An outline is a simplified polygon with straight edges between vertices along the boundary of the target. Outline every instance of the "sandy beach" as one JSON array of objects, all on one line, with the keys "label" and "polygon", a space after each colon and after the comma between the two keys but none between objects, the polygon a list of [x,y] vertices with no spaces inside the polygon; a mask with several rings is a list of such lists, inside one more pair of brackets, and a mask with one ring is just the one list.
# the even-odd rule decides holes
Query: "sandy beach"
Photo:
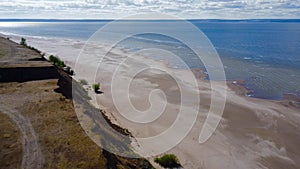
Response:
[{"label": "sandy beach", "polygon": [[[57,55],[75,70],[75,79],[86,79],[90,85],[100,81],[102,94],[95,94],[89,87],[85,86],[93,100],[91,102],[101,109],[105,110],[110,119],[115,123],[129,130],[135,138],[146,138],[155,136],[167,130],[176,120],[182,104],[186,111],[197,111],[195,123],[182,141],[165,153],[175,153],[184,168],[230,169],[235,168],[271,168],[275,169],[288,168],[298,168],[300,164],[300,103],[292,100],[265,100],[245,96],[247,91],[241,84],[231,81],[227,82],[225,109],[217,129],[209,140],[202,144],[199,143],[199,135],[211,106],[211,82],[199,78],[191,78],[190,71],[168,67],[166,63],[138,55],[131,55],[128,60],[129,53],[122,49],[114,49],[106,56],[108,46],[96,44],[89,44],[81,51],[86,43],[80,41],[36,38],[26,37],[29,44],[39,49],[48,55],[53,54]],[[160,143],[154,143],[150,146],[133,139],[133,147],[140,155],[149,156],[161,150]],[[132,117],[131,106],[135,108],[136,112],[161,113],[154,116],[150,122],[137,123],[126,118]],[[221,82],[213,82],[220,97],[215,100],[222,105],[224,87]],[[19,43],[19,36],[10,36],[14,40]],[[202,75],[201,70],[194,70],[198,74]],[[191,83],[194,79],[196,80],[196,86]],[[130,86],[126,86],[130,78]],[[113,98],[119,93],[119,98]],[[149,157],[153,164],[153,157]],[[81,55],[77,61],[79,52]],[[101,61],[99,58],[105,55]],[[199,100],[193,98],[199,96]],[[183,93],[187,97],[182,97]]]}]

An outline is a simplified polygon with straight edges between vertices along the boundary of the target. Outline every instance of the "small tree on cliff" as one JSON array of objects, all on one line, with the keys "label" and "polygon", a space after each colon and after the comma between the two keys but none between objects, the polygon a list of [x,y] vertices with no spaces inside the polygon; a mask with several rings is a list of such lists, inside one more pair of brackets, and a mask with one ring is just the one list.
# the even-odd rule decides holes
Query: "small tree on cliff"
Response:
[{"label": "small tree on cliff", "polygon": [[96,83],[92,85],[92,87],[95,93],[98,93],[100,88],[100,84],[98,83]]},{"label": "small tree on cliff", "polygon": [[20,43],[21,45],[26,46],[27,46],[26,39],[22,37]]}]

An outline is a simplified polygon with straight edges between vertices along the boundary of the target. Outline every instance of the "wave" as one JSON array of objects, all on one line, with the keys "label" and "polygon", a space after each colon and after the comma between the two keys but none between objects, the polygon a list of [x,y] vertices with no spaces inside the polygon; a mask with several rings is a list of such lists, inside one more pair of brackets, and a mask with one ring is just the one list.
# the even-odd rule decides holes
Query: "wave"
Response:
[{"label": "wave", "polygon": [[27,38],[31,38],[45,40],[61,39],[61,40],[63,39],[64,40],[67,38],[53,37],[38,36],[34,35],[28,35],[13,33],[12,32],[0,31],[0,35],[1,34],[5,36],[8,36],[21,38],[22,37]]}]

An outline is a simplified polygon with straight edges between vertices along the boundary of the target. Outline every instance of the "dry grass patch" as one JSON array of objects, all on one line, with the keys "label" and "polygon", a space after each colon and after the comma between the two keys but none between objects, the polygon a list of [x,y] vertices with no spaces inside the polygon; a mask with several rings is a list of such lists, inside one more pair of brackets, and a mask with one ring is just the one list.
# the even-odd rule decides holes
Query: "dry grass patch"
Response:
[{"label": "dry grass patch", "polygon": [[0,113],[0,163],[0,168],[11,169],[19,168],[21,167],[22,159],[22,146],[20,133],[18,128],[10,118],[6,115],[1,112]]}]

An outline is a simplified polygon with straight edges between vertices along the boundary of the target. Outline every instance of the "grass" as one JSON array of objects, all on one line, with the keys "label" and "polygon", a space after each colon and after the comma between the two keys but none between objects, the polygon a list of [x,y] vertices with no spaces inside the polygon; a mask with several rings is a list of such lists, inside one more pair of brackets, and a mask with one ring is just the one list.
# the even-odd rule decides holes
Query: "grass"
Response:
[{"label": "grass", "polygon": [[181,166],[177,157],[175,156],[177,155],[171,154],[166,154],[161,157],[156,157],[154,160],[154,162],[158,163],[161,166],[165,168],[177,168]]},{"label": "grass", "polygon": [[78,122],[71,100],[66,99],[58,94],[47,94],[47,99],[42,99],[40,103],[39,102],[29,103],[24,109],[28,116],[39,120],[32,124],[38,134],[41,147],[43,147],[44,151],[43,153],[46,159],[44,168],[105,168],[106,164],[105,157],[101,153],[100,147],[93,143],[83,130]]},{"label": "grass", "polygon": [[81,85],[88,85],[88,82],[84,79],[80,79],[79,82]]},{"label": "grass", "polygon": [[[58,88],[56,79],[51,80],[35,81],[29,83],[4,83],[0,83],[0,94],[9,94],[16,99],[12,100],[8,99],[6,104],[12,104],[23,105],[19,107],[23,114],[30,119],[37,136],[39,139],[39,144],[45,160],[42,168],[48,169],[59,168],[68,168],[72,169],[81,168],[85,169],[108,168],[110,169],[115,168],[125,169],[136,168],[151,168],[150,163],[145,159],[121,157],[105,151],[91,140],[81,126],[75,112],[80,111],[89,112],[89,118],[94,117],[90,115],[98,114],[102,117],[99,110],[91,106],[87,99],[76,99],[80,108],[75,111],[73,101],[66,98],[59,93],[51,92]],[[126,146],[130,144],[130,138],[119,137],[109,130],[108,125],[103,118],[96,126],[102,131],[98,134],[105,145],[114,148],[118,148],[125,151],[131,151]],[[21,164],[22,160],[22,153],[18,152],[13,156],[2,158],[0,153],[0,167],[6,168],[6,163],[17,165]],[[2,136],[8,137],[3,134],[11,134],[11,138],[0,138],[0,142],[10,139],[12,144],[16,143],[16,139],[9,130],[10,126],[7,125],[7,119],[0,121],[0,126],[7,126],[8,128],[1,127],[0,133],[3,132]],[[65,80],[58,85],[66,84],[62,90],[66,90],[68,87],[72,88],[72,83],[68,86]],[[75,88],[77,94],[82,92],[87,95],[87,94],[82,88]],[[26,96],[35,96],[31,99],[25,100],[19,95]],[[19,161],[14,160],[19,154],[20,156]],[[21,152],[22,151],[21,142],[19,142]],[[18,166],[14,166],[10,168],[21,168]],[[0,151],[6,150],[3,147]],[[86,96],[81,94],[79,96]]]},{"label": "grass", "polygon": [[0,112],[0,148],[1,146],[0,153],[0,168],[19,168],[21,167],[22,159],[22,149],[21,134],[18,129],[18,126],[6,115]]}]

